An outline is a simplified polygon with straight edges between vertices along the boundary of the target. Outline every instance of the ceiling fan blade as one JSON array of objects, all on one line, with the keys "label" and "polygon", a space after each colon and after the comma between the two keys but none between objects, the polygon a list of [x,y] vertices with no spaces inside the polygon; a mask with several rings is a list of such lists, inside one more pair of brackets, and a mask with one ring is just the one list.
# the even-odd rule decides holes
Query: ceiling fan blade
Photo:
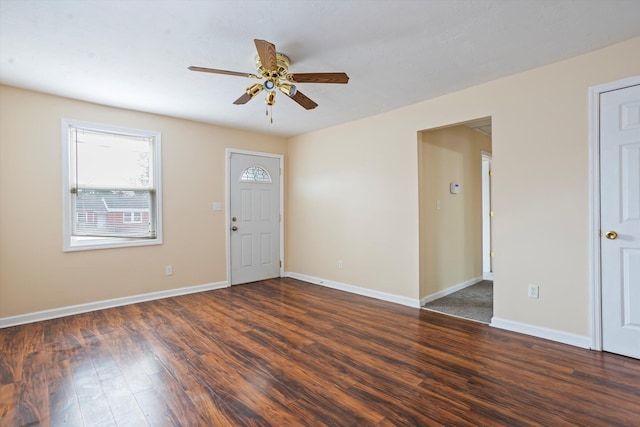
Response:
[{"label": "ceiling fan blade", "polygon": [[253,98],[250,94],[245,92],[242,96],[241,96],[235,101],[234,102],[235,105],[240,105],[245,104]]},{"label": "ceiling fan blade", "polygon": [[296,91],[295,95],[289,97],[292,99],[300,105],[307,110],[310,110],[315,108],[319,105],[316,103],[301,92],[300,91]]},{"label": "ceiling fan blade", "polygon": [[246,77],[256,77],[255,75],[248,73],[239,72],[223,70],[208,68],[193,66],[189,66],[188,69],[192,71],[205,72],[218,74],[222,74],[235,76]]},{"label": "ceiling fan blade", "polygon": [[266,70],[271,71],[277,71],[277,63],[276,50],[275,45],[265,40],[253,39],[262,65]]},{"label": "ceiling fan blade", "polygon": [[348,83],[349,79],[348,74],[341,72],[334,73],[305,73],[287,74],[286,79],[295,83],[331,83],[344,84]]}]

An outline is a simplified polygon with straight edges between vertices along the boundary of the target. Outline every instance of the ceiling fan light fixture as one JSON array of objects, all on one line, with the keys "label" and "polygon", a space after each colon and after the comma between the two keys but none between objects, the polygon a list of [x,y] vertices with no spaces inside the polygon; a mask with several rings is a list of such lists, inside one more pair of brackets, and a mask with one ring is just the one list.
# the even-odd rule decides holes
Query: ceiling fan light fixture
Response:
[{"label": "ceiling fan light fixture", "polygon": [[272,91],[267,93],[265,100],[266,105],[271,106],[273,106],[275,103],[276,93]]},{"label": "ceiling fan light fixture", "polygon": [[258,94],[263,90],[263,85],[259,83],[256,83],[246,89],[246,93],[252,98],[256,96]]},{"label": "ceiling fan light fixture", "polygon": [[293,96],[297,93],[297,89],[295,85],[293,85],[285,83],[282,83],[278,86],[280,90],[288,96],[292,97]]},{"label": "ceiling fan light fixture", "polygon": [[264,85],[264,89],[269,92],[273,92],[275,89],[276,85],[274,81],[270,79],[267,80],[266,79],[263,85]]}]

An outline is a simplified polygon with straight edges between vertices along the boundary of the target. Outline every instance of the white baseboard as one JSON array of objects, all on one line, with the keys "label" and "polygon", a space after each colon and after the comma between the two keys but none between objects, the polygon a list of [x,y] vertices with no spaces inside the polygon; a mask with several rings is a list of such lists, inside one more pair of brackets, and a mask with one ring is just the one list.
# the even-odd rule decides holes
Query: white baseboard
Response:
[{"label": "white baseboard", "polygon": [[228,287],[228,283],[225,281],[221,282],[192,286],[125,297],[94,302],[41,311],[8,317],[0,318],[0,328],[4,328],[24,324],[57,318],[77,314],[109,308],[153,300],[194,293],[218,289]]},{"label": "white baseboard", "polygon": [[424,306],[425,304],[435,300],[446,296],[480,282],[484,279],[480,276],[452,286],[444,290],[428,295],[424,297],[420,300],[420,306]]},{"label": "white baseboard", "polygon": [[284,276],[314,284],[369,297],[407,306],[416,308],[420,308],[420,300],[369,289],[315,277],[293,272],[286,272]]},{"label": "white baseboard", "polygon": [[579,335],[556,330],[532,325],[493,317],[491,321],[490,326],[515,332],[533,336],[582,348],[589,349],[591,348],[591,337]]},{"label": "white baseboard", "polygon": [[494,280],[494,273],[492,272],[483,272],[483,280]]}]

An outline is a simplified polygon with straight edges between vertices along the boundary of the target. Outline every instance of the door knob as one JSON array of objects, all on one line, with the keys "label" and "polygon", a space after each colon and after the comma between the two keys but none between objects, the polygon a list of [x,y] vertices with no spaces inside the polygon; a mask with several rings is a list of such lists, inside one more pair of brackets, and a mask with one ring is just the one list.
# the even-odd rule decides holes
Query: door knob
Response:
[{"label": "door knob", "polygon": [[609,231],[605,233],[605,237],[608,239],[613,240],[615,240],[618,236],[617,232],[613,231]]},{"label": "door knob", "polygon": [[237,231],[238,227],[237,229],[237,226],[232,226],[231,229],[233,231]]}]

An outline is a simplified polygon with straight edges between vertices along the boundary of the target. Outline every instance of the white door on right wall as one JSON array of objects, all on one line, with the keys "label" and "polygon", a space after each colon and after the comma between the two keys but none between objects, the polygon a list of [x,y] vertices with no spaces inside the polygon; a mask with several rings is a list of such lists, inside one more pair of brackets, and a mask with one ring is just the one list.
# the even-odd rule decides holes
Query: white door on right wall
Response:
[{"label": "white door on right wall", "polygon": [[600,144],[601,242],[602,302],[602,338],[603,350],[635,358],[640,358],[640,84],[600,94]]}]

